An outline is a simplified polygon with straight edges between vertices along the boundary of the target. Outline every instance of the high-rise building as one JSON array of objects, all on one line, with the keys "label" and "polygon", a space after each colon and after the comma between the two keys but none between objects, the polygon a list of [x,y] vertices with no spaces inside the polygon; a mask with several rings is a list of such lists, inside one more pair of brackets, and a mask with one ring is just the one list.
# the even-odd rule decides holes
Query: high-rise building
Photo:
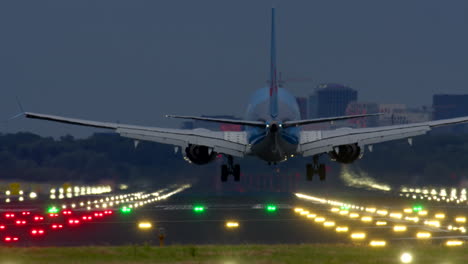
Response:
[{"label": "high-rise building", "polygon": [[308,117],[307,100],[307,98],[305,97],[296,97],[296,101],[297,101],[299,107],[300,115],[301,119],[307,119]]},{"label": "high-rise building", "polygon": [[341,116],[346,114],[346,108],[350,102],[357,101],[358,93],[357,91],[349,87],[339,84],[321,84],[316,91],[317,109],[317,117],[326,117]]}]

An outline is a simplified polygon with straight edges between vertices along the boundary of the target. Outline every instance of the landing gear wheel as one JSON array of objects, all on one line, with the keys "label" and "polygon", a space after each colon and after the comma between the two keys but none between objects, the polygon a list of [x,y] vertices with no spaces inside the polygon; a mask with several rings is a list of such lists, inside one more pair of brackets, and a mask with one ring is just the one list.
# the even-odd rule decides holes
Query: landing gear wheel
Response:
[{"label": "landing gear wheel", "polygon": [[222,182],[226,182],[228,177],[229,173],[227,165],[222,165],[221,168],[221,180]]},{"label": "landing gear wheel", "polygon": [[318,168],[318,172],[320,181],[325,181],[326,179],[326,169],[325,164],[320,164]]},{"label": "landing gear wheel", "polygon": [[236,164],[233,169],[234,180],[237,182],[241,181],[240,180],[240,165],[238,164]]},{"label": "landing gear wheel", "polygon": [[314,172],[314,170],[312,164],[306,164],[306,177],[307,181],[312,181],[313,176]]}]

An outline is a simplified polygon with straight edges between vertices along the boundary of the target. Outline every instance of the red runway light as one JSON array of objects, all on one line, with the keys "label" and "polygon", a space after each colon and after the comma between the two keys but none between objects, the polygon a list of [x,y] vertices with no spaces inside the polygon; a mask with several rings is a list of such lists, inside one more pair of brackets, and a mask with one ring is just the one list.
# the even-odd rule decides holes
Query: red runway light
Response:
[{"label": "red runway light", "polygon": [[49,217],[57,217],[60,216],[56,213],[51,213],[50,212]]},{"label": "red runway light", "polygon": [[62,229],[63,227],[63,225],[61,224],[54,224],[50,227],[53,229]]},{"label": "red runway light", "polygon": [[17,225],[25,225],[26,223],[26,221],[24,220],[16,220],[15,223]]},{"label": "red runway light", "polygon": [[19,238],[18,237],[14,237],[8,236],[4,238],[4,241],[8,243],[10,242],[14,242],[19,241]]},{"label": "red runway light", "polygon": [[22,214],[24,216],[26,215],[30,215],[32,213],[28,211],[23,211]]},{"label": "red runway light", "polygon": [[44,235],[44,233],[45,233],[43,229],[32,229],[30,233],[32,234],[30,235],[36,236],[40,235]]},{"label": "red runway light", "polygon": [[13,213],[5,213],[5,218],[14,218],[15,216],[15,214]]},{"label": "red runway light", "polygon": [[92,216],[83,216],[82,219],[86,221],[88,221],[92,220]]},{"label": "red runway light", "polygon": [[97,212],[93,214],[95,215],[93,216],[98,217],[103,217],[103,213],[99,213]]},{"label": "red runway light", "polygon": [[34,221],[40,221],[44,220],[44,217],[42,216],[35,216],[34,219]]},{"label": "red runway light", "polygon": [[77,225],[81,222],[77,219],[69,219],[68,223],[71,225]]},{"label": "red runway light", "polygon": [[70,210],[64,210],[63,213],[65,215],[71,215],[72,213],[72,211]]},{"label": "red runway light", "polygon": [[111,210],[108,210],[104,211],[104,214],[110,215],[114,212]]},{"label": "red runway light", "polygon": [[6,226],[4,225],[0,225],[0,230],[5,230],[6,228]]}]

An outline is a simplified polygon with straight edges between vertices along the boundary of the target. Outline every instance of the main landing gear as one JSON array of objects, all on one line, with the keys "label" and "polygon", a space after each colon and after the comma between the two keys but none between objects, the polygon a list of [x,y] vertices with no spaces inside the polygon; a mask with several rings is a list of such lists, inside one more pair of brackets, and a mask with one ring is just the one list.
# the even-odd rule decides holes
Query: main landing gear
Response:
[{"label": "main landing gear", "polygon": [[234,164],[233,161],[233,157],[231,156],[227,156],[227,164],[223,164],[221,167],[221,180],[222,182],[226,182],[228,178],[229,175],[233,175],[234,177],[234,181],[239,182],[240,180],[240,165],[238,164]]},{"label": "main landing gear", "polygon": [[326,171],[325,164],[321,163],[319,163],[319,157],[320,156],[317,155],[313,156],[313,163],[311,164],[306,164],[306,175],[307,181],[312,181],[313,176],[314,174],[318,174],[320,181],[325,181],[326,179]]}]

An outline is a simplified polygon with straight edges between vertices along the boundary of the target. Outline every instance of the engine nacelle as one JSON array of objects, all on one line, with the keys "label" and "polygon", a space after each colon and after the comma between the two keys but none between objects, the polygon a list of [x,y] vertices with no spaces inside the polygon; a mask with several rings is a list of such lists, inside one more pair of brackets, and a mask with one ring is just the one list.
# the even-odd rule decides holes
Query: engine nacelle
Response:
[{"label": "engine nacelle", "polygon": [[210,148],[205,146],[197,145],[190,145],[185,149],[186,155],[186,157],[193,163],[200,165],[206,164],[214,160],[217,155],[217,153],[211,150],[213,149]]},{"label": "engine nacelle", "polygon": [[362,157],[363,152],[361,148],[358,144],[351,144],[349,145],[341,145],[334,148],[334,150],[328,153],[331,159],[341,163],[345,163],[346,164],[351,163],[358,159]]}]

